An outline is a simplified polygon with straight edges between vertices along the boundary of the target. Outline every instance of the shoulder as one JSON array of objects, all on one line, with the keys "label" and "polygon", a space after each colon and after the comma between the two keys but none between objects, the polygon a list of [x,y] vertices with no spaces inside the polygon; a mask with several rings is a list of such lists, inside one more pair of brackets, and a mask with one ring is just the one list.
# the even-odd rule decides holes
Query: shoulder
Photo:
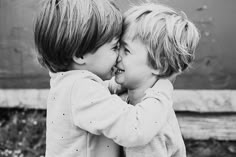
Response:
[{"label": "shoulder", "polygon": [[81,78],[76,80],[75,80],[73,84],[72,83],[72,88],[71,93],[72,97],[76,98],[77,97],[81,97],[89,99],[92,97],[104,97],[106,95],[110,95],[108,88],[107,88],[100,82],[98,82],[95,80],[87,78]]},{"label": "shoulder", "polygon": [[72,86],[73,89],[75,89],[77,88],[85,90],[85,89],[89,90],[90,89],[100,89],[104,88],[103,84],[104,84],[102,80],[99,77],[92,73],[88,71],[84,70],[72,70],[74,71],[64,72],[66,73],[61,73],[60,79],[64,81],[62,82],[68,82],[66,83],[68,86]]}]

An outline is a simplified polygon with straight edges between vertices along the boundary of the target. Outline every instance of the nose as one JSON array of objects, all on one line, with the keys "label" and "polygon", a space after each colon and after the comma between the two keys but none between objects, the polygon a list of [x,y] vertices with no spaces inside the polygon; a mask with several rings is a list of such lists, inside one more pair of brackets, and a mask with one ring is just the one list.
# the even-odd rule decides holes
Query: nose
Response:
[{"label": "nose", "polygon": [[121,47],[118,52],[118,56],[116,61],[117,63],[121,62],[122,58],[122,54],[123,52]]},{"label": "nose", "polygon": [[121,61],[121,57],[119,52],[118,55],[116,62],[119,63]]},{"label": "nose", "polygon": [[119,56],[121,60],[125,55],[125,51],[123,47],[121,47],[119,51]]}]

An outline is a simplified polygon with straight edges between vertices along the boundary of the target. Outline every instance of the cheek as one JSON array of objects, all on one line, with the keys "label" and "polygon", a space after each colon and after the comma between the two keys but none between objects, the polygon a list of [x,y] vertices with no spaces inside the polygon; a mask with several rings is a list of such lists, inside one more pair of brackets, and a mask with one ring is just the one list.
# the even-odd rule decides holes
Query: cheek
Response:
[{"label": "cheek", "polygon": [[133,73],[137,73],[139,70],[139,62],[136,61],[138,60],[132,59],[128,59],[130,58],[125,59],[124,57],[123,62],[123,63],[125,70],[126,71],[130,74]]},{"label": "cheek", "polygon": [[111,53],[109,56],[110,61],[115,63],[118,57],[118,53],[112,52]]},{"label": "cheek", "polygon": [[105,59],[102,64],[104,64],[105,67],[104,68],[110,69],[114,66],[116,65],[117,55],[115,54],[109,54],[109,56],[105,58]]},{"label": "cheek", "polygon": [[150,71],[148,67],[147,69],[147,65],[142,62],[137,62],[137,59],[136,61],[134,60],[126,64],[125,71],[127,72],[126,75],[129,78],[127,79],[132,79],[137,80],[141,78],[145,75],[149,75],[149,71]]}]

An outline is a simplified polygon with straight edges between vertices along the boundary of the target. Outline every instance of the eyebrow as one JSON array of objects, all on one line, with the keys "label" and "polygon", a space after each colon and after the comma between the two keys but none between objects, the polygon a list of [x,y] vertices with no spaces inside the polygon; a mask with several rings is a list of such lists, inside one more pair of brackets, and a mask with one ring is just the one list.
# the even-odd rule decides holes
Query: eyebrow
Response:
[{"label": "eyebrow", "polygon": [[123,40],[120,41],[121,45],[122,46],[126,47],[131,53],[135,52],[133,48],[128,45],[128,43]]},{"label": "eyebrow", "polygon": [[121,40],[121,45],[126,46],[124,47],[128,48],[129,51],[135,51],[123,40]]}]

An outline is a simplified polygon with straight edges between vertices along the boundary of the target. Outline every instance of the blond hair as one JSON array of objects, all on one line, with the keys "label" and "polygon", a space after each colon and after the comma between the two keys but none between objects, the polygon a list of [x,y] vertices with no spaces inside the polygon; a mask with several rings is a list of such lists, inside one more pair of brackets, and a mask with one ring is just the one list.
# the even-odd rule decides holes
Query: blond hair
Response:
[{"label": "blond hair", "polygon": [[160,77],[167,77],[175,73],[180,72],[186,69],[194,59],[195,51],[199,41],[200,37],[199,31],[191,21],[190,22],[184,12],[177,12],[172,8],[162,4],[156,3],[147,3],[147,2],[140,5],[134,6],[127,11],[124,15],[123,32],[123,37],[128,38],[133,40],[139,38],[146,46],[148,53],[149,64],[154,68],[160,70]]},{"label": "blond hair", "polygon": [[66,71],[70,65],[72,61],[73,56],[80,57],[87,53],[91,53],[107,42],[111,41],[114,38],[119,38],[122,31],[122,15],[121,13],[113,2],[109,0],[46,0],[40,14],[37,17],[34,30],[35,42],[37,48],[39,53],[39,61],[51,71],[53,72]]}]

